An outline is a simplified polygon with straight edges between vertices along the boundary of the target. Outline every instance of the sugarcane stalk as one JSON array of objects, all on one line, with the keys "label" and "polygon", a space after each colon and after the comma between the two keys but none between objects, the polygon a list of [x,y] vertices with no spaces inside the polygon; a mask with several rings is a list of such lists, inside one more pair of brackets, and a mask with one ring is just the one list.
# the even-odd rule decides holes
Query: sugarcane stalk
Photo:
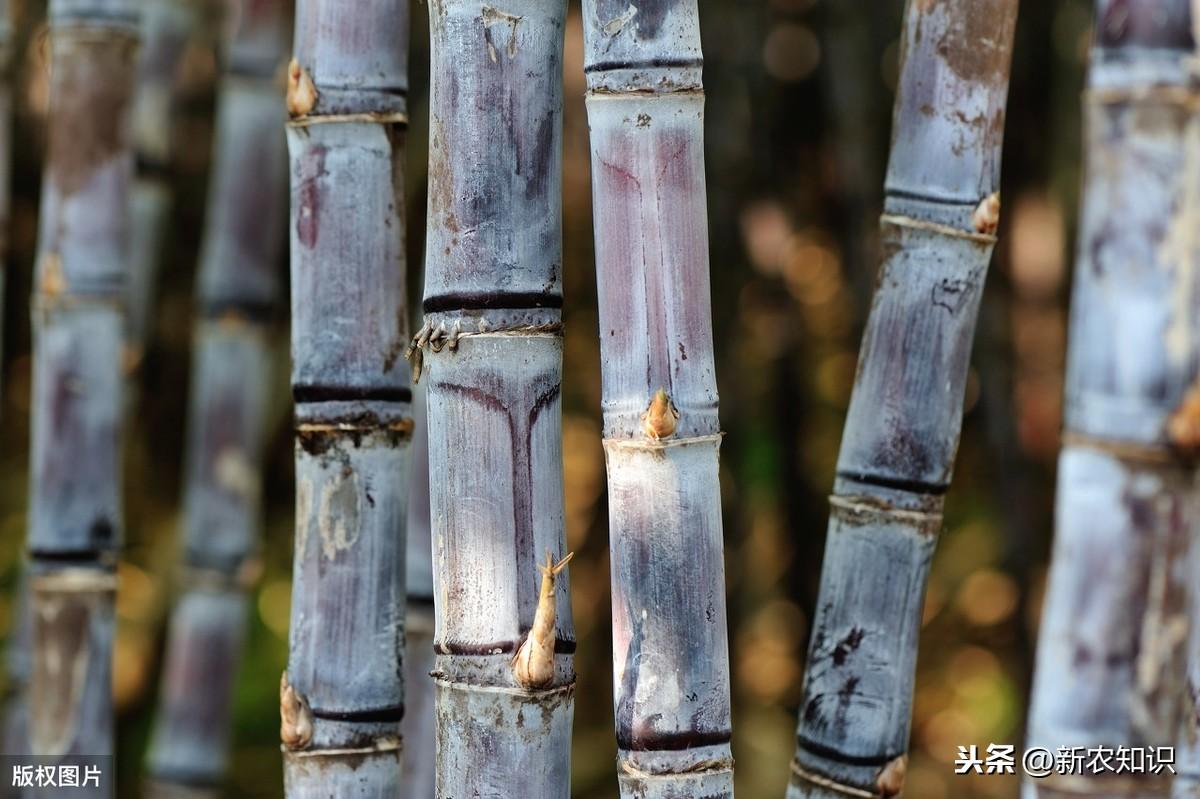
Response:
[{"label": "sugarcane stalk", "polygon": [[119,456],[122,390],[121,356],[126,310],[129,201],[133,164],[130,136],[130,109],[136,71],[138,4],[132,0],[50,0],[50,82],[47,155],[42,192],[38,252],[32,301],[34,356],[28,545],[33,626],[33,670],[31,692],[31,741],[35,755],[110,755],[113,750],[111,671],[115,548],[119,546],[122,528]]},{"label": "sugarcane stalk", "polygon": [[[1200,162],[1194,128],[1195,96],[1190,84],[1188,63],[1194,46],[1190,4],[1185,0],[1156,3],[1099,0],[1086,95],[1085,172],[1069,336],[1063,447],[1059,457],[1055,541],[1040,634],[1028,731],[1029,745],[1054,747],[1139,747],[1172,745],[1180,721],[1188,628],[1189,540],[1197,508],[1191,459],[1200,443],[1200,398],[1194,391],[1200,360],[1200,328],[1195,311],[1200,288],[1195,231],[1200,208]],[[1166,796],[1170,790],[1168,771],[1156,773],[1064,774],[1029,782],[1026,795],[1042,797],[1111,793],[1133,796]]]},{"label": "sugarcane stalk", "polygon": [[566,572],[545,576],[538,567],[548,555],[554,565],[564,557],[561,431],[561,172],[562,52],[566,4],[560,0],[513,0],[502,7],[456,0],[431,2],[430,176],[423,325],[408,354],[427,385],[431,519],[434,555],[437,796],[568,797],[575,645]]},{"label": "sugarcane stalk", "polygon": [[702,60],[696,0],[654,0],[634,6],[609,0],[589,0],[583,5],[591,144],[603,386],[604,438],[608,475],[613,606],[613,676],[619,783],[622,797],[733,797],[729,669],[718,457],[720,438],[709,285],[708,227],[704,169]]},{"label": "sugarcane stalk", "polygon": [[142,4],[142,31],[137,82],[133,112],[133,131],[137,170],[132,195],[129,288],[129,308],[126,365],[132,375],[141,361],[151,324],[153,299],[165,237],[170,220],[171,200],[170,174],[171,160],[172,103],[179,64],[196,24],[199,11],[197,0],[145,0]]},{"label": "sugarcane stalk", "polygon": [[424,388],[414,391],[414,430],[411,448],[410,490],[407,523],[406,580],[407,600],[405,666],[405,714],[401,730],[405,744],[401,796],[423,798],[435,796],[435,739],[434,684],[430,674],[434,667],[434,603],[430,522],[427,413]]},{"label": "sugarcane stalk", "polygon": [[905,13],[901,70],[881,225],[882,259],[839,454],[817,610],[813,624],[788,798],[897,797],[902,791],[906,768],[914,674],[925,586],[957,449],[972,339],[999,218],[1000,157],[1017,0],[909,0]]},{"label": "sugarcane stalk", "polygon": [[250,586],[260,540],[262,471],[271,399],[272,339],[282,288],[278,268],[284,234],[287,181],[283,107],[278,79],[289,47],[288,4],[283,0],[245,0],[230,9],[229,38],[220,87],[213,172],[197,287],[197,317],[190,406],[181,574],[184,592],[173,610],[154,735],[148,752],[149,796],[172,796],[183,790],[216,795],[228,768],[233,684],[240,658]]},{"label": "sugarcane stalk", "polygon": [[397,0],[349,5],[331,0],[301,0],[297,5],[294,57],[288,73],[288,144],[291,161],[292,209],[291,240],[293,395],[296,406],[296,530],[289,660],[280,690],[285,787],[288,797],[395,797],[399,791],[404,686],[405,540],[408,450],[413,426],[409,371],[402,358],[408,336],[405,296],[403,176],[407,78],[408,2]]}]

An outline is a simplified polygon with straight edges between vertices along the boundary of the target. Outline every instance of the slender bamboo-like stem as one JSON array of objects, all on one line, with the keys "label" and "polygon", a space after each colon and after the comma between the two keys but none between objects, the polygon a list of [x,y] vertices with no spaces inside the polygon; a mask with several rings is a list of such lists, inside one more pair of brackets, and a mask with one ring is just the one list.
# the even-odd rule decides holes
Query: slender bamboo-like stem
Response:
[{"label": "slender bamboo-like stem", "polygon": [[999,214],[998,183],[1016,0],[909,0],[905,14],[902,61],[881,229],[883,256],[839,454],[822,578],[804,686],[788,799],[896,796],[902,792],[911,719],[912,688],[925,586],[957,448],[970,349]]},{"label": "slender bamboo-like stem", "polygon": [[710,304],[707,209],[704,169],[700,31],[696,0],[654,0],[634,6],[613,0],[586,0],[584,12],[600,320],[605,446],[608,474],[612,562],[614,693],[619,780],[623,797],[733,797],[733,772],[723,550],[718,461],[720,440]]},{"label": "slender bamboo-like stem", "polygon": [[107,755],[113,752],[111,666],[114,589],[113,557],[121,537],[119,448],[122,398],[121,355],[126,309],[128,205],[133,168],[129,120],[136,68],[138,5],[134,0],[50,0],[49,144],[42,191],[39,248],[33,296],[34,368],[28,541],[33,628],[33,670],[31,696],[31,736],[34,753]]},{"label": "slender bamboo-like stem", "polygon": [[141,48],[133,112],[133,131],[137,170],[133,189],[129,271],[129,310],[126,358],[127,367],[133,369],[140,363],[148,333],[161,251],[169,220],[170,205],[171,117],[173,91],[181,58],[197,21],[199,0],[142,0]]},{"label": "slender bamboo-like stem", "polygon": [[562,52],[566,4],[561,0],[512,0],[501,7],[460,0],[434,0],[431,4],[430,178],[424,302],[425,323],[409,354],[428,382],[430,498],[434,554],[437,759],[437,797],[488,796],[568,797],[573,706],[575,641],[565,572],[539,569],[548,551],[555,561],[564,556],[561,442],[561,168]]},{"label": "slender bamboo-like stem", "polygon": [[408,509],[406,567],[407,608],[405,664],[405,715],[402,729],[405,746],[401,796],[424,799],[435,795],[435,763],[434,684],[430,674],[434,666],[433,634],[434,620],[432,557],[430,523],[427,415],[425,404],[425,392],[422,386],[414,392],[414,429],[411,457],[410,493]]},{"label": "slender bamboo-like stem", "polygon": [[234,6],[219,98],[213,175],[197,291],[196,355],[193,368],[186,481],[182,596],[172,614],[159,709],[148,759],[152,795],[172,796],[183,789],[216,791],[227,770],[233,682],[239,661],[247,607],[245,577],[252,572],[259,540],[261,474],[270,382],[262,378],[272,371],[271,333],[282,290],[278,268],[285,223],[287,181],[283,107],[278,79],[289,47],[288,5],[285,0],[244,0]]},{"label": "slender bamboo-like stem", "polygon": [[281,689],[286,792],[289,797],[393,797],[399,794],[403,704],[407,463],[412,427],[409,370],[401,357],[407,340],[403,227],[403,175],[407,77],[408,2],[400,0],[347,4],[333,0],[300,0],[297,5],[294,61],[289,68],[288,135],[292,185],[292,386],[296,409],[297,514],[289,664]]},{"label": "slender bamboo-like stem", "polygon": [[[1196,511],[1192,469],[1182,455],[1200,446],[1200,397],[1187,394],[1197,377],[1200,281],[1196,232],[1200,203],[1200,161],[1186,153],[1185,131],[1194,113],[1186,66],[1193,45],[1189,0],[1147,3],[1099,0],[1086,100],[1085,177],[1070,325],[1063,446],[1059,459],[1055,544],[1040,635],[1028,735],[1031,746],[1165,746],[1173,743],[1180,719],[1188,624],[1189,537]],[[1028,783],[1028,796],[1051,797],[1118,793],[1131,796],[1164,796],[1170,791],[1167,772],[1118,775],[1058,775]]]}]

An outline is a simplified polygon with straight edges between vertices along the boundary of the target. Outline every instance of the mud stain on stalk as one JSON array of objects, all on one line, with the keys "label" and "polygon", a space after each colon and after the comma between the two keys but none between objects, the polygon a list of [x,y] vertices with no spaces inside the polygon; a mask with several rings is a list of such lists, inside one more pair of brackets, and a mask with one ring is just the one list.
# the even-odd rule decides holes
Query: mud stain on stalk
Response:
[{"label": "mud stain on stalk", "polygon": [[493,63],[498,63],[498,51],[493,37],[492,28],[498,25],[509,25],[509,36],[504,49],[509,59],[514,58],[517,54],[517,29],[523,17],[504,12],[489,5],[483,5],[481,11],[481,18],[484,28],[485,40],[489,57]]},{"label": "mud stain on stalk", "polygon": [[322,488],[318,516],[318,529],[323,555],[330,560],[335,559],[339,552],[351,549],[357,542],[360,533],[359,514],[360,516],[358,478],[350,468],[344,468]]},{"label": "mud stain on stalk", "polygon": [[[637,38],[644,41],[657,38],[664,22],[681,0],[654,0],[633,5],[626,0],[597,0],[595,11],[595,16],[601,20],[608,20],[603,29],[606,35],[614,36],[627,26],[633,20]],[[613,33],[608,31],[613,27]]]},{"label": "mud stain on stalk", "polygon": [[617,36],[636,15],[639,11],[635,5],[630,4],[627,10],[612,18],[606,23],[601,28],[603,35],[611,38]]},{"label": "mud stain on stalk", "polygon": [[430,215],[434,217],[443,216],[443,225],[457,232],[458,224],[452,209],[453,181],[443,124],[440,115],[431,117],[429,148],[430,153],[429,174],[429,193]]},{"label": "mud stain on stalk", "polygon": [[942,34],[937,43],[937,52],[947,65],[962,81],[973,84],[996,84],[1006,80],[1011,51],[1008,45],[1012,40],[1016,6],[1007,0],[986,0],[972,3],[940,4],[945,21]]},{"label": "mud stain on stalk", "polygon": [[135,78],[137,43],[133,37],[117,34],[98,36],[94,33],[77,34],[62,32],[52,41],[54,69],[47,161],[51,177],[64,194],[70,195],[87,184],[94,172],[128,149],[130,142],[126,123]]}]

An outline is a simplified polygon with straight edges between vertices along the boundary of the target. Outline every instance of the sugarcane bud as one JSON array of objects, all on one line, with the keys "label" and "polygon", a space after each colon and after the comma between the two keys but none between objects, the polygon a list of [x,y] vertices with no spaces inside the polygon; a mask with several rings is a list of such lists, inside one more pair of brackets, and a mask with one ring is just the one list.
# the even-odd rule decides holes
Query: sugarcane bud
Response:
[{"label": "sugarcane bud", "polygon": [[973,224],[977,232],[990,235],[995,233],[999,226],[1001,206],[1000,193],[994,192],[979,203],[972,216]]},{"label": "sugarcane bud", "polygon": [[63,270],[61,256],[55,252],[47,252],[41,256],[40,273],[40,291],[44,296],[55,297],[65,292],[69,287]]},{"label": "sugarcane bud", "polygon": [[907,755],[901,755],[886,764],[880,772],[876,780],[876,787],[879,791],[881,797],[893,797],[901,794],[905,780],[907,765]]},{"label": "sugarcane bud", "polygon": [[287,670],[281,674],[280,690],[281,740],[285,747],[292,750],[302,749],[308,746],[312,739],[313,731],[312,713],[306,698],[289,684]]},{"label": "sugarcane bud", "polygon": [[318,95],[317,89],[307,71],[294,58],[289,62],[288,71],[287,107],[291,117],[302,117],[310,113],[315,105]]},{"label": "sugarcane bud", "polygon": [[538,603],[533,624],[528,635],[517,650],[512,662],[513,673],[518,683],[528,689],[543,688],[554,679],[554,654],[556,639],[555,576],[564,569],[573,557],[573,552],[568,554],[558,563],[554,562],[552,554],[547,550],[547,563],[538,565],[542,578]]},{"label": "sugarcane bud", "polygon": [[1168,419],[1166,429],[1169,441],[1176,449],[1186,452],[1194,452],[1200,449],[1200,381],[1189,389],[1178,407]]},{"label": "sugarcane bud", "polygon": [[666,438],[672,435],[676,430],[679,414],[670,397],[664,388],[659,388],[654,395],[646,411],[642,416],[643,430],[647,437],[656,440]]},{"label": "sugarcane bud", "polygon": [[141,364],[144,356],[144,350],[139,344],[131,342],[127,342],[122,346],[121,357],[121,366],[122,374],[126,376],[132,375],[137,371]]}]

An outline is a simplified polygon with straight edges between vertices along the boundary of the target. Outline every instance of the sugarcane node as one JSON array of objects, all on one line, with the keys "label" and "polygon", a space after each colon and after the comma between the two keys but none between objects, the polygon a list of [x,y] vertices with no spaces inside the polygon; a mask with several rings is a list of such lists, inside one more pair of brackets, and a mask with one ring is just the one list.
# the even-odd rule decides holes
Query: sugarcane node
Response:
[{"label": "sugarcane node", "polygon": [[679,417],[679,413],[665,389],[660,387],[653,396],[647,409],[642,416],[643,431],[647,438],[654,440],[659,440],[672,436],[676,429]]},{"label": "sugarcane node", "polygon": [[287,101],[287,107],[290,115],[294,118],[307,116],[315,106],[318,96],[318,92],[308,72],[293,58],[288,64]]},{"label": "sugarcane node", "polygon": [[564,570],[573,557],[573,552],[568,553],[563,559],[555,563],[552,553],[548,550],[545,564],[537,564],[542,576],[539,598],[532,627],[512,659],[512,666],[515,678],[520,685],[528,689],[543,688],[551,683],[554,676],[556,635],[555,631],[556,615],[555,584],[557,575]]},{"label": "sugarcane node", "polygon": [[881,770],[876,779],[876,785],[881,797],[893,797],[901,794],[905,780],[907,767],[907,755],[900,755],[887,763]]},{"label": "sugarcane node", "polygon": [[999,226],[1001,207],[1000,194],[997,190],[980,201],[972,216],[972,220],[975,230],[980,233],[990,235],[995,233]]},{"label": "sugarcane node", "polygon": [[281,673],[280,692],[280,709],[281,721],[280,732],[281,740],[285,747],[291,750],[305,749],[311,742],[313,734],[313,717],[307,699],[289,683],[287,670]]},{"label": "sugarcane node", "polygon": [[1200,381],[1197,381],[1185,394],[1179,405],[1167,420],[1166,427],[1167,436],[1171,446],[1178,451],[1191,455],[1200,453]]}]

